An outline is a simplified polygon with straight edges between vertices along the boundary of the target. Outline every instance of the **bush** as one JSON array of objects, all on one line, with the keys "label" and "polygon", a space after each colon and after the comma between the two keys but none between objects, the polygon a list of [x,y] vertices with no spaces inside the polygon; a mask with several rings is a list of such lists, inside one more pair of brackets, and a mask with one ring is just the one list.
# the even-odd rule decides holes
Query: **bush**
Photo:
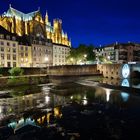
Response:
[{"label": "bush", "polygon": [[19,76],[23,75],[24,70],[18,67],[14,67],[12,68],[8,71],[11,75],[12,76]]}]

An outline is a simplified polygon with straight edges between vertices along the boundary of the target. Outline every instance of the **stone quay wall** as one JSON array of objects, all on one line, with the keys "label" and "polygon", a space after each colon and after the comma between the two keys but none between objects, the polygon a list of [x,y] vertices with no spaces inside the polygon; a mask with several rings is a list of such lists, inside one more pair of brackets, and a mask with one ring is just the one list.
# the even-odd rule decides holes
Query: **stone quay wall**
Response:
[{"label": "stone quay wall", "polygon": [[99,70],[102,75],[103,73],[103,77],[110,78],[120,79],[121,78],[121,74],[122,64],[98,64],[97,66],[97,70]]},{"label": "stone quay wall", "polygon": [[49,67],[47,71],[48,71],[49,75],[59,75],[57,76],[61,75],[59,76],[64,75],[69,75],[67,76],[72,75],[96,75],[101,74],[97,69],[97,65],[66,65],[62,66],[57,66]]},{"label": "stone quay wall", "polygon": [[[122,72],[122,66],[125,64],[100,64],[96,65],[97,64],[93,65],[69,65],[57,66],[53,66],[42,68],[21,68],[24,69],[24,75],[46,75],[63,76],[72,76],[89,75],[102,75],[103,77],[115,79],[121,79],[122,77],[121,70]],[[130,65],[131,72],[130,77],[137,77],[138,74],[140,74],[140,65]],[[3,70],[2,75],[5,76],[9,76],[8,70],[11,68],[2,68]]]}]

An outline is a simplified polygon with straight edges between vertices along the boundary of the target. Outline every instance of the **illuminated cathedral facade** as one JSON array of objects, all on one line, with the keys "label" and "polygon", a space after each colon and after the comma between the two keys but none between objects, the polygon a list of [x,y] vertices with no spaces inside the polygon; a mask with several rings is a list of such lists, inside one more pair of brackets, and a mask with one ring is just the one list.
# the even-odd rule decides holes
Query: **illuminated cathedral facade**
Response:
[{"label": "illuminated cathedral facade", "polygon": [[0,25],[10,32],[13,33],[14,33],[20,36],[26,35],[35,37],[34,36],[52,40],[52,43],[60,44],[68,46],[71,46],[71,42],[68,38],[67,33],[64,33],[62,29],[62,21],[59,19],[54,19],[53,22],[53,27],[49,21],[48,15],[46,11],[46,13],[45,18],[43,18],[39,9],[36,11],[29,13],[26,14],[22,12],[15,9],[9,5],[9,9],[0,16]]}]

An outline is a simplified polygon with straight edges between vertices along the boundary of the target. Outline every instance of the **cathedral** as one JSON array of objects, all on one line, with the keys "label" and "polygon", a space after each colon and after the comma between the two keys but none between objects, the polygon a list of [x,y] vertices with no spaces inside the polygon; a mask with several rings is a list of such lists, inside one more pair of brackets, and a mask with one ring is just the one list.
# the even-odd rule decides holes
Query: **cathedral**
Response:
[{"label": "cathedral", "polygon": [[48,15],[47,11],[46,14],[44,18],[43,18],[39,9],[30,13],[24,13],[15,9],[9,5],[9,9],[0,16],[0,25],[10,32],[13,33],[17,34],[19,36],[27,35],[31,37],[39,37],[52,40],[52,43],[60,44],[68,46],[71,46],[71,42],[68,38],[67,33],[64,33],[62,29],[62,21],[59,19],[54,19],[53,22],[53,26],[49,21]]}]

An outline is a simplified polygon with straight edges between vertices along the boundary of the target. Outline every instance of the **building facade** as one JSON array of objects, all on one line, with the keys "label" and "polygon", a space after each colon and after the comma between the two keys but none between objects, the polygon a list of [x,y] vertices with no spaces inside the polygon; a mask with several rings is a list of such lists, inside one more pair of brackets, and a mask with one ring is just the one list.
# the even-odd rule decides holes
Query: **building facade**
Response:
[{"label": "building facade", "polygon": [[19,67],[32,67],[32,47],[28,39],[27,40],[27,36],[25,36],[19,37],[18,35],[18,61],[19,59],[18,63]]},{"label": "building facade", "polygon": [[54,44],[53,45],[53,65],[65,65],[66,63],[66,59],[67,57],[70,53],[70,47],[64,45]]},{"label": "building facade", "polygon": [[95,52],[97,57],[102,56],[108,61],[111,61],[113,63],[127,63],[138,62],[139,64],[140,60],[140,44],[134,43],[128,42],[130,43],[117,43],[113,44],[98,48],[97,48],[93,51]]},{"label": "building facade", "polygon": [[[17,60],[19,65],[16,64],[16,66],[25,67],[45,67],[49,65],[65,65],[66,63],[66,57],[68,56],[70,49],[71,45],[71,41],[68,38],[67,33],[64,33],[62,27],[62,21],[59,19],[54,19],[53,22],[53,27],[49,21],[49,20],[47,12],[44,18],[42,16],[39,9],[36,11],[29,13],[26,14],[15,9],[10,5],[8,10],[1,15],[0,18],[0,24],[3,28],[7,30],[7,33],[15,34],[19,39],[18,41],[17,39],[17,47],[19,47],[17,51],[18,57],[17,55],[18,59]],[[7,63],[6,59],[4,66],[15,66],[15,61],[14,61]]]},{"label": "building facade", "polygon": [[15,34],[10,33],[6,30],[0,26],[0,66],[3,67],[18,67],[18,42]]},{"label": "building facade", "polygon": [[[49,64],[50,65],[52,65],[52,60],[50,56],[51,54],[52,56],[52,51],[49,50],[52,49],[52,46],[48,46],[50,45],[46,42],[38,42],[36,39],[36,42],[33,42],[32,47],[32,59],[33,65],[31,66],[36,67],[45,67]],[[51,52],[50,54],[47,52]]]}]

